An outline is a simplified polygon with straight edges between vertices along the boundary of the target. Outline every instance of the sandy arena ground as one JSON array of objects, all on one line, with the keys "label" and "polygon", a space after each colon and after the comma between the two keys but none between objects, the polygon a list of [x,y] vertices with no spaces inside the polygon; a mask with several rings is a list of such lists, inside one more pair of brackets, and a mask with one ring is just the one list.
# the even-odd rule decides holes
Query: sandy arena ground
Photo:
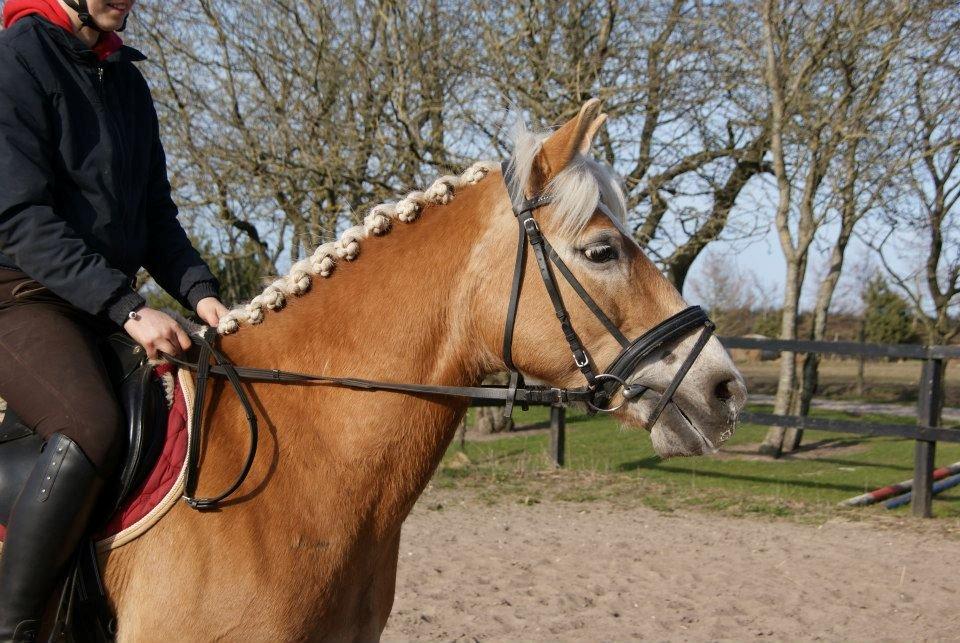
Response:
[{"label": "sandy arena ground", "polygon": [[401,544],[397,593],[393,614],[384,634],[384,640],[620,640],[637,638],[683,640],[770,638],[780,640],[960,640],[960,604],[954,577],[960,553],[956,524],[831,520],[819,526],[772,520],[730,518],[708,513],[661,513],[645,508],[624,509],[600,503],[580,504],[546,503],[530,506],[504,503],[488,507],[459,493],[428,490],[406,523]]}]

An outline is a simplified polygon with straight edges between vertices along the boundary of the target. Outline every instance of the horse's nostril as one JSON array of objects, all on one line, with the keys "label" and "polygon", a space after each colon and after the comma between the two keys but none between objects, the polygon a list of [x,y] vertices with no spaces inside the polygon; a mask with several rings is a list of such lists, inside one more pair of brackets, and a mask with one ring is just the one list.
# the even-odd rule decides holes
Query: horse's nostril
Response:
[{"label": "horse's nostril", "polygon": [[729,401],[735,397],[738,384],[736,380],[731,378],[720,382],[714,387],[714,394],[717,399],[724,403]]}]

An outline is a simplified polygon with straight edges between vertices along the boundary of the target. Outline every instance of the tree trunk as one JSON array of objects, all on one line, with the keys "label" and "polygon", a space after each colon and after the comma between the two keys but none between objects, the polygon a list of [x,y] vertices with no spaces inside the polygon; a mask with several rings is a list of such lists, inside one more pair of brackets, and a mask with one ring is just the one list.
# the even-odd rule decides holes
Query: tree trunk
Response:
[{"label": "tree trunk", "polygon": [[[819,354],[809,353],[804,356],[799,391],[796,395],[796,403],[793,410],[793,415],[802,416],[808,416],[811,405],[812,399],[818,385],[818,371],[820,360]],[[803,429],[791,427],[785,430],[782,452],[794,452],[800,447],[803,436]]]},{"label": "tree trunk", "polygon": [[[846,250],[856,224],[865,212],[858,208],[858,194],[857,185],[860,173],[857,164],[858,141],[851,141],[843,154],[843,182],[840,192],[842,205],[841,210],[841,225],[829,256],[827,273],[818,288],[809,338],[814,341],[821,341],[825,339],[828,316],[832,298],[842,272]],[[807,416],[818,385],[818,370],[821,359],[818,354],[808,353],[804,359],[803,374],[796,411],[799,416]],[[803,430],[796,428],[786,430],[783,447],[788,453],[798,449],[802,440]]]},{"label": "tree trunk", "polygon": [[[501,406],[484,406],[475,408],[475,417],[476,431],[483,435],[504,432],[510,432],[513,428],[513,420],[505,417],[504,408]],[[504,373],[499,373],[486,378],[484,382],[488,384],[496,384],[503,385],[507,384],[509,377]]]},{"label": "tree trunk", "polygon": [[458,444],[460,451],[465,451],[466,443],[467,416],[465,414],[459,424],[457,428]]},{"label": "tree trunk", "polygon": [[[858,357],[857,381],[856,383],[857,397],[862,400],[864,396],[865,386],[865,362],[866,358],[863,354]],[[858,340],[861,344],[865,344],[865,336],[866,316],[865,313],[861,322],[858,335]]]},{"label": "tree trunk", "polygon": [[476,429],[479,434],[490,434],[510,431],[513,427],[513,420],[505,418],[503,407],[477,407],[475,410],[476,424]]},{"label": "tree trunk", "polygon": [[[798,313],[800,292],[802,280],[802,267],[790,262],[788,266],[784,295],[784,301],[781,324],[780,339],[792,340],[797,338]],[[781,352],[778,385],[774,405],[774,414],[787,415],[791,409],[796,379],[796,352]],[[786,429],[785,427],[773,426],[768,431],[760,448],[761,454],[779,457],[782,453]]]},{"label": "tree trunk", "polygon": [[667,274],[678,290],[682,292],[686,278],[693,263],[708,244],[717,239],[726,227],[729,216],[740,194],[753,176],[770,170],[763,162],[763,157],[767,150],[769,139],[767,128],[748,145],[722,187],[715,191],[713,207],[706,222],[694,232],[690,239],[675,250],[666,261]]}]

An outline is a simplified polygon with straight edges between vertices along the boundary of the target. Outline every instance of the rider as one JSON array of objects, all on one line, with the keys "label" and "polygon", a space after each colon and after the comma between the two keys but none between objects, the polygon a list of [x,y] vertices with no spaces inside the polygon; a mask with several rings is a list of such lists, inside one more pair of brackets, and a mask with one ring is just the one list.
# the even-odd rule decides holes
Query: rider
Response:
[{"label": "rider", "polygon": [[147,84],[134,64],[144,56],[123,44],[115,32],[121,31],[136,0],[7,0],[3,9],[4,31],[0,32],[0,393],[23,421],[45,438],[45,446],[11,512],[0,562],[0,641],[31,641],[36,635],[37,624],[57,577],[85,529],[99,491],[118,463],[123,418],[97,346],[100,339],[121,327],[153,357],[161,350],[174,355],[190,347],[188,336],[170,316],[149,308],[132,286],[137,271],[144,266],[160,286],[214,327],[226,310],[219,300],[216,280],[181,228],[170,192],[154,106]]}]

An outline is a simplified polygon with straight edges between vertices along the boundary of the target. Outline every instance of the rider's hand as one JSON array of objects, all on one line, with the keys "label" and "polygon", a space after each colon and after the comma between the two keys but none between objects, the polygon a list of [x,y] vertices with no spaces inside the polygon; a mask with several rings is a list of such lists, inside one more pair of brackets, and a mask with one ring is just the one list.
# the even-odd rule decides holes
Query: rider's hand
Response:
[{"label": "rider's hand", "polygon": [[198,315],[208,326],[217,327],[221,318],[229,312],[227,308],[215,297],[207,297],[202,299],[197,303],[196,310]]},{"label": "rider's hand", "polygon": [[136,318],[128,319],[124,324],[123,328],[133,339],[145,349],[150,359],[156,359],[158,350],[173,356],[178,355],[190,348],[191,342],[186,332],[173,318],[163,312],[143,306],[135,312]]}]

